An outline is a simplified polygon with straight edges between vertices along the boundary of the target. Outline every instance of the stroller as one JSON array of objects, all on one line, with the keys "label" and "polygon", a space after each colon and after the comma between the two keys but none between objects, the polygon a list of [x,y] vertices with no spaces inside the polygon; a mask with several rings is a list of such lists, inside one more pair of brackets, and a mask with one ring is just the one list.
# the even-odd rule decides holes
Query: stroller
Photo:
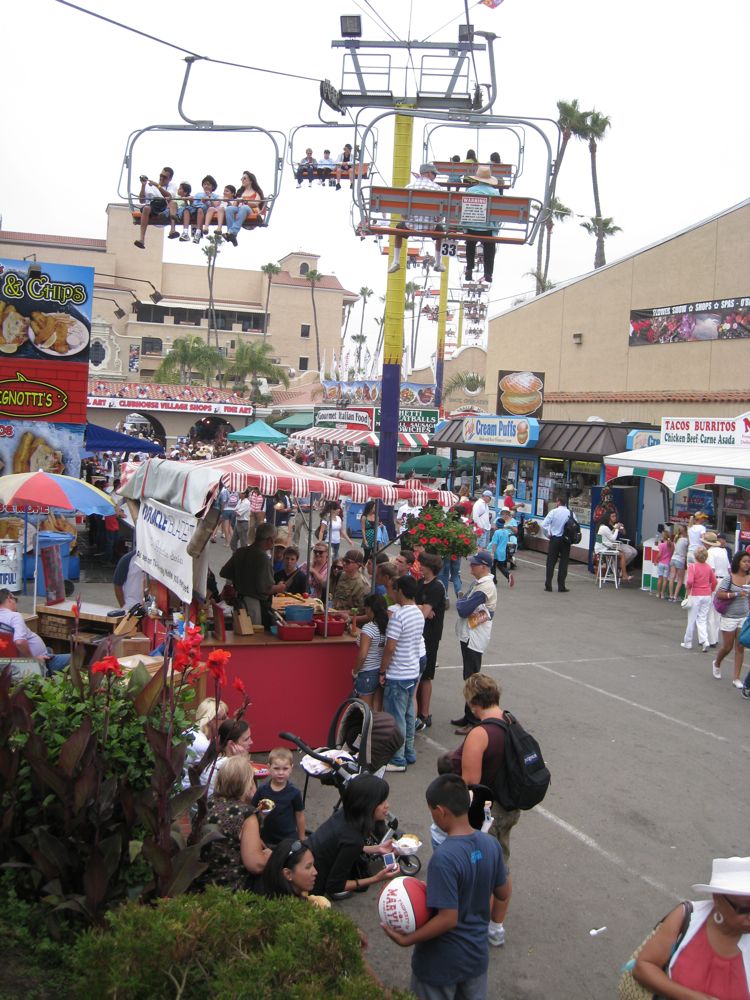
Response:
[{"label": "stroller", "polygon": [[[304,753],[301,765],[306,774],[303,796],[305,802],[310,778],[315,777],[324,785],[335,786],[340,794],[349,782],[362,773],[372,773],[382,778],[386,765],[403,741],[403,737],[390,713],[373,712],[365,702],[352,697],[342,703],[336,711],[329,730],[327,747],[313,749],[299,737],[285,731],[278,735],[296,746]],[[414,875],[421,870],[421,863],[415,852],[421,844],[414,847],[399,844],[398,862],[403,875]],[[397,818],[390,814],[383,829],[376,831],[375,844],[401,840]],[[339,808],[340,798],[334,808]]]}]

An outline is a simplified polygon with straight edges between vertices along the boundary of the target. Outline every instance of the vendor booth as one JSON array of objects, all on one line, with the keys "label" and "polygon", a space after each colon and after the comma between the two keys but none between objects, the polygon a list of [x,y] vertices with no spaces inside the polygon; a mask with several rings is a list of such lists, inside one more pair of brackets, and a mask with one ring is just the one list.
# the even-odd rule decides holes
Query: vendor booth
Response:
[{"label": "vendor booth", "polygon": [[[206,545],[219,511],[214,501],[222,484],[239,491],[255,486],[267,497],[282,489],[297,497],[316,495],[332,501],[346,496],[359,503],[372,498],[391,506],[403,498],[420,507],[432,498],[447,504],[456,501],[454,494],[425,489],[417,485],[405,489],[388,482],[363,478],[337,478],[291,461],[267,445],[262,444],[209,462],[178,462],[153,458],[132,469],[120,492],[134,505],[138,502],[135,562],[187,605],[196,597],[206,598]],[[206,635],[201,650],[206,654],[218,646],[232,653],[226,667],[228,682],[223,693],[231,709],[241,702],[233,682],[241,680],[252,702],[249,715],[256,750],[267,750],[279,743],[278,733],[286,728],[298,731],[317,746],[324,742],[333,713],[352,688],[351,670],[356,659],[356,645],[353,636],[328,634],[328,614],[325,610],[310,640],[282,635],[281,625],[275,636],[258,622],[235,620],[235,629],[224,636],[220,630]]]},{"label": "vendor booth", "polygon": [[[691,515],[701,512],[706,515],[705,524],[725,536],[730,548],[734,550],[750,544],[750,412],[735,417],[721,418],[665,417],[662,421],[660,444],[605,456],[605,475],[608,483],[645,482],[658,485],[666,500],[666,515],[662,523],[686,523]],[[644,524],[644,587],[650,590],[656,575],[650,562],[658,523]]]}]

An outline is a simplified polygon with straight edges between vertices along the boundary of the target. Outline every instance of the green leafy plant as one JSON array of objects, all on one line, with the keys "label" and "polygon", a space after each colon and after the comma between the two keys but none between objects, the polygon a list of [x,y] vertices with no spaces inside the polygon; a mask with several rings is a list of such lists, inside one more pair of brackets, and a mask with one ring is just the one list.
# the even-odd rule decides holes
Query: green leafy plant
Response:
[{"label": "green leafy plant", "polygon": [[366,972],[357,928],[347,917],[332,910],[322,911],[300,899],[270,900],[248,893],[213,887],[202,893],[160,900],[150,907],[129,903],[108,916],[106,929],[89,932],[78,939],[73,962],[76,995],[95,1000],[116,997],[120,1000],[165,1000],[180,996],[181,1000],[205,1000],[206,996],[259,1000],[282,997],[286,1000],[372,1000],[389,997],[406,998],[408,994],[386,991]]},{"label": "green leafy plant", "polygon": [[404,537],[409,539],[412,545],[418,545],[428,552],[438,554],[443,558],[468,556],[476,550],[478,532],[473,525],[468,524],[457,514],[450,512],[446,514],[438,507],[423,509],[419,515],[408,515]]}]

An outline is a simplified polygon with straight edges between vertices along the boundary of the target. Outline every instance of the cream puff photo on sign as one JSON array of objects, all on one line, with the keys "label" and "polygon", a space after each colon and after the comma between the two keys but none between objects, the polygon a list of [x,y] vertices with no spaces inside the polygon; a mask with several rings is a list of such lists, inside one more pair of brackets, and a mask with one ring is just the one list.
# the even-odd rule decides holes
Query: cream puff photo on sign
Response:
[{"label": "cream puff photo on sign", "polygon": [[510,414],[527,416],[533,414],[542,405],[543,399],[541,391],[544,383],[533,372],[510,372],[500,379],[498,386],[501,392],[500,401],[506,412]]}]

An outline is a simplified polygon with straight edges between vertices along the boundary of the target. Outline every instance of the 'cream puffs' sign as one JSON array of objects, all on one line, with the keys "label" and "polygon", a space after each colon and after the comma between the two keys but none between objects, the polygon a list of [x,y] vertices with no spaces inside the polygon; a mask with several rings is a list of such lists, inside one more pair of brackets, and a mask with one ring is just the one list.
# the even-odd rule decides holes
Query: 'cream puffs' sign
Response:
[{"label": "'cream puffs' sign", "polygon": [[463,441],[467,444],[492,445],[498,447],[530,447],[537,443],[539,436],[539,422],[534,418],[511,418],[499,415],[465,417],[463,424]]}]

